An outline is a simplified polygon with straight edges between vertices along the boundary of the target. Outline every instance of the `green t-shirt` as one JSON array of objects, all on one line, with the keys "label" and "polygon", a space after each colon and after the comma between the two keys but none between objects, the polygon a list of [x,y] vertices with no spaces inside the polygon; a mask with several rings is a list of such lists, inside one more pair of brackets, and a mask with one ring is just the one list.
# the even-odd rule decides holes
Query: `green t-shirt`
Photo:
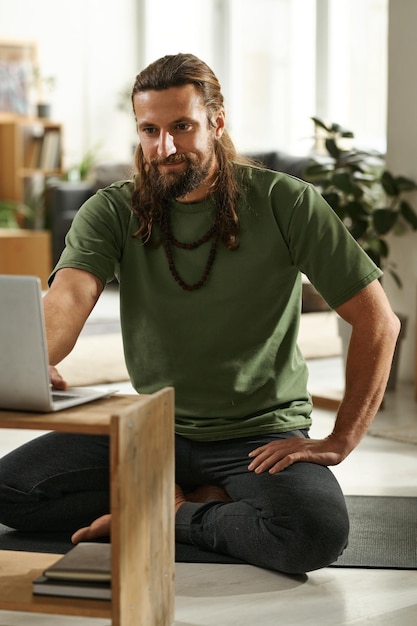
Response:
[{"label": "green t-shirt", "polygon": [[[195,440],[217,440],[310,427],[312,404],[307,388],[307,367],[297,344],[301,304],[301,272],[306,275],[333,309],[344,303],[381,274],[313,186],[284,174],[247,166],[235,166],[244,169],[247,180],[239,207],[240,229],[240,247],[232,252],[219,242],[213,267],[203,288],[191,292],[181,289],[170,272],[163,246],[149,247],[133,236],[139,223],[130,208],[133,181],[115,183],[89,199],[78,212],[66,240],[66,248],[56,268],[73,267],[93,272],[104,284],[116,276],[120,283],[121,322],[126,362],[133,386],[140,393],[152,393],[165,386],[175,387],[176,433]],[[171,225],[174,236],[181,242],[192,242],[202,237],[213,223],[215,207],[212,199],[198,204],[171,203]],[[175,265],[182,279],[191,284],[201,279],[211,246],[210,240],[194,250],[173,249]]]}]

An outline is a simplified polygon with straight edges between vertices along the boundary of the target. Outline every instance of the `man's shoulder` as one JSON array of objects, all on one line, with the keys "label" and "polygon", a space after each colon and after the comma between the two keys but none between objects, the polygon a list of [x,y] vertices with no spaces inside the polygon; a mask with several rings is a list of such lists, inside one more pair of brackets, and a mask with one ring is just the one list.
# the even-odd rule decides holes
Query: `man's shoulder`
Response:
[{"label": "man's shoulder", "polygon": [[121,218],[124,222],[128,222],[131,216],[131,201],[134,188],[134,184],[132,180],[126,180],[122,181],[117,181],[105,187],[98,189],[83,205],[77,213],[77,221],[81,224],[85,221],[81,218],[86,218],[87,222],[91,222],[89,216],[93,215],[95,216],[99,215],[106,221],[115,217],[119,222]]},{"label": "man's shoulder", "polygon": [[97,194],[108,194],[117,196],[121,194],[124,195],[131,195],[134,189],[134,183],[133,179],[122,180],[116,181],[107,186],[97,189]]},{"label": "man's shoulder", "polygon": [[240,180],[240,183],[248,192],[253,191],[258,195],[265,196],[277,195],[288,198],[288,201],[298,199],[306,190],[311,188],[311,184],[288,173],[272,170],[255,163],[234,163],[237,178]]},{"label": "man's shoulder", "polygon": [[119,180],[121,181],[116,181],[105,187],[98,189],[94,195],[90,198],[90,204],[91,208],[99,206],[99,207],[118,208],[129,208],[130,211],[132,195],[134,190],[134,180]]},{"label": "man's shoulder", "polygon": [[244,177],[255,180],[269,180],[274,181],[278,184],[288,185],[296,187],[304,187],[309,186],[309,183],[293,175],[283,171],[273,170],[255,161],[247,160],[249,161],[237,162],[239,161],[233,162],[236,172],[241,172]]}]

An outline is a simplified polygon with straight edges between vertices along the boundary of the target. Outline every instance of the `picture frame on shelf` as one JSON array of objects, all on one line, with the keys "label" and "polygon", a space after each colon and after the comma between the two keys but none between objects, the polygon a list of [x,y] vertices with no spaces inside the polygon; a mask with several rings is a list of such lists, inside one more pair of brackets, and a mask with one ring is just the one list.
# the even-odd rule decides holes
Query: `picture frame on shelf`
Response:
[{"label": "picture frame on shelf", "polygon": [[26,41],[0,40],[0,112],[5,112],[26,115],[30,114],[30,91],[34,67],[37,62],[37,47],[35,41]]}]

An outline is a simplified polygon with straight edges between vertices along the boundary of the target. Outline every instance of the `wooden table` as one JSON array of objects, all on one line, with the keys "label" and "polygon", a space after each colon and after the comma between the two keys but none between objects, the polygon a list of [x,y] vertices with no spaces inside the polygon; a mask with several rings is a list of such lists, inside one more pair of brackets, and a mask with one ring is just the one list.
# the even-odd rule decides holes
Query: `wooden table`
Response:
[{"label": "wooden table", "polygon": [[52,414],[41,414],[0,411],[0,427],[110,435],[110,484],[112,526],[112,601],[36,596],[32,594],[32,580],[63,555],[7,551],[0,551],[0,609],[53,614],[78,615],[112,619],[112,626],[167,626],[173,623],[174,615],[174,393],[173,388],[166,388],[154,394],[145,396],[117,395],[72,409]]}]

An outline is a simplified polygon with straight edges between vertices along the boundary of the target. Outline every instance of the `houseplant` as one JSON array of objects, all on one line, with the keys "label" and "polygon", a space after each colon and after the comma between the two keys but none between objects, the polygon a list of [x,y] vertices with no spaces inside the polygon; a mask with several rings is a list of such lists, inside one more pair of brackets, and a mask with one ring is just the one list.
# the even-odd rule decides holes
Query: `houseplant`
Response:
[{"label": "houseplant", "polygon": [[305,179],[317,185],[323,196],[367,254],[382,269],[390,273],[397,285],[401,287],[401,280],[389,258],[390,250],[387,236],[391,233],[401,234],[408,231],[417,229],[417,214],[407,199],[407,193],[417,190],[416,182],[404,176],[395,176],[385,168],[384,156],[376,151],[366,151],[355,148],[353,144],[354,134],[335,123],[326,124],[317,117],[313,117],[318,152],[304,172]]},{"label": "houseplant", "polygon": [[[305,179],[317,185],[322,195],[366,253],[381,269],[390,274],[398,287],[402,286],[401,278],[396,271],[395,265],[390,259],[390,250],[387,236],[393,233],[400,235],[411,230],[417,230],[417,214],[407,199],[407,195],[417,190],[417,183],[410,178],[400,175],[396,176],[386,169],[384,156],[376,151],[365,151],[354,148],[354,134],[337,123],[327,124],[317,117],[313,117],[317,152],[304,172]],[[398,341],[387,389],[395,389],[399,352]],[[343,320],[340,320],[339,329],[344,342],[343,355],[346,359],[347,345],[350,334],[350,327],[343,329]],[[405,336],[406,322],[405,317],[399,314],[402,324],[400,339]]]},{"label": "houseplant", "polygon": [[33,81],[37,96],[37,116],[40,118],[49,118],[51,115],[51,105],[47,97],[54,89],[56,85],[56,78],[53,76],[43,76],[39,67],[35,67],[33,71]]},{"label": "houseplant", "polygon": [[0,228],[17,229],[25,226],[28,220],[30,221],[32,217],[32,212],[31,208],[24,204],[18,202],[0,199]]}]

